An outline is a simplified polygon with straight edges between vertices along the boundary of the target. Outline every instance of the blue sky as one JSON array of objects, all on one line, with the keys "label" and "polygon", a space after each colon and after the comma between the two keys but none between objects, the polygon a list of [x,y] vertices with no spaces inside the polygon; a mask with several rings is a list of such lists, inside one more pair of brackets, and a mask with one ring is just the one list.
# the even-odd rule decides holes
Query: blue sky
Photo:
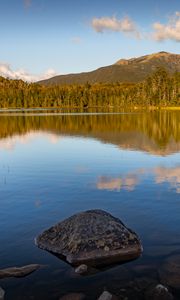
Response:
[{"label": "blue sky", "polygon": [[46,77],[54,74],[54,71],[59,74],[92,70],[99,67],[111,64],[121,58],[127,58],[164,50],[169,52],[180,53],[180,5],[179,0],[153,0],[149,1],[135,0],[45,0],[0,0],[0,32],[1,40],[0,63],[0,73],[4,75],[7,72],[8,77],[18,76],[23,78],[32,74],[42,74]]}]

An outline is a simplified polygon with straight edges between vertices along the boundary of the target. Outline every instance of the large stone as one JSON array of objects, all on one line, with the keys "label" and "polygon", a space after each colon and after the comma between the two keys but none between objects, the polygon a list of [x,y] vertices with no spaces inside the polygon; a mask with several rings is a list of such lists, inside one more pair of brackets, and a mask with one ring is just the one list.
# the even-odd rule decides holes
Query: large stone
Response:
[{"label": "large stone", "polygon": [[106,212],[101,210],[91,210],[89,211],[83,212],[76,214],[65,220],[46,230],[35,239],[35,242],[38,247],[48,251],[66,260],[66,261],[74,266],[78,266],[82,264],[85,264],[89,266],[95,266],[108,265],[114,263],[118,263],[134,259],[140,256],[142,249],[141,243],[136,233],[129,229],[118,219]]}]

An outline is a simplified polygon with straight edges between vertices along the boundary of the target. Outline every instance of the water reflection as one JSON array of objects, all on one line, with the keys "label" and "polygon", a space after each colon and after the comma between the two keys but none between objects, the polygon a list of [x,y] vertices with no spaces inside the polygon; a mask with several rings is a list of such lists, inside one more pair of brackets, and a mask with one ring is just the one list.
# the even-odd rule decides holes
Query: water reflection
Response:
[{"label": "water reflection", "polygon": [[24,116],[0,115],[0,140],[10,137],[10,139],[1,141],[0,147],[10,149],[13,147],[12,136],[19,136],[19,142],[23,141],[28,139],[38,131],[49,132],[53,134],[50,138],[53,143],[57,143],[58,135],[72,135],[90,137],[96,138],[102,142],[114,144],[124,149],[134,149],[148,152],[157,155],[168,155],[172,153],[176,153],[180,151],[180,116],[179,112],[172,111],[174,112],[160,112],[120,114],[96,114],[63,115],[36,115]]},{"label": "water reflection", "polygon": [[16,147],[19,144],[24,145],[29,144],[34,141],[32,140],[38,139],[38,138],[43,136],[52,144],[57,144],[57,143],[61,138],[60,136],[52,133],[50,133],[44,132],[46,133],[40,132],[32,131],[22,135],[13,135],[12,137],[8,137],[0,139],[0,150],[2,150],[13,151]]},{"label": "water reflection", "polygon": [[163,183],[168,182],[172,188],[176,190],[177,193],[180,193],[180,166],[176,166],[178,167],[171,168],[159,167],[155,169],[154,168],[155,181],[158,185],[159,184]]},{"label": "water reflection", "polygon": [[104,190],[115,191],[126,190],[130,192],[133,191],[138,184],[142,184],[143,180],[148,176],[152,176],[154,177],[154,181],[157,185],[165,183],[169,184],[172,189],[176,191],[176,193],[180,193],[180,166],[177,166],[173,167],[161,167],[142,169],[137,169],[134,173],[128,174],[126,175],[128,176],[120,176],[116,178],[114,178],[106,176],[100,176],[97,181],[96,186],[98,190]]},{"label": "water reflection", "polygon": [[104,176],[103,176],[98,179],[97,185],[97,189],[102,190],[119,191],[124,189],[128,191],[133,191],[135,187],[138,183],[139,181],[139,179],[136,174],[131,174],[124,178],[111,178]]}]

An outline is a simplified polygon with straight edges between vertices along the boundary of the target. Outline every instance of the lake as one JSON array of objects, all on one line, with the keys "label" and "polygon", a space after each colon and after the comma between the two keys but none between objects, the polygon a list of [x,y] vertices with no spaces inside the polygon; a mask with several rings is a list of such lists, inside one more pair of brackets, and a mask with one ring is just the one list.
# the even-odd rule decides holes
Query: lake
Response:
[{"label": "lake", "polygon": [[[180,253],[180,112],[164,112],[110,113],[74,113],[42,112],[36,113],[6,112],[0,114],[0,269],[12,266],[21,266],[32,263],[39,263],[46,266],[29,276],[19,279],[7,279],[1,280],[0,284],[6,291],[6,300],[49,299],[58,299],[62,296],[71,292],[81,292],[86,294],[88,299],[97,299],[105,288],[112,293],[128,295],[129,299],[143,299],[142,290],[143,282],[158,283],[162,281],[161,270],[168,259]],[[49,253],[37,248],[34,244],[34,238],[45,229],[71,215],[77,212],[97,208],[106,210],[123,221],[126,225],[136,231],[140,237],[144,248],[143,256],[134,261],[107,269],[91,276],[83,277],[74,274],[72,267]],[[172,284],[170,288],[172,292],[178,299],[180,292],[178,287]],[[180,277],[180,265],[173,276]],[[139,284],[139,291],[135,288]]]}]

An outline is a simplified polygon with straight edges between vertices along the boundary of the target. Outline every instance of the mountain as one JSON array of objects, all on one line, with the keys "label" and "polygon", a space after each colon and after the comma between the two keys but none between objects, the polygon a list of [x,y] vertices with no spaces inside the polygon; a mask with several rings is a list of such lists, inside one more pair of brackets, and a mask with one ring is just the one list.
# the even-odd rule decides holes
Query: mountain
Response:
[{"label": "mountain", "polygon": [[55,84],[83,84],[88,82],[91,83],[104,82],[102,83],[123,82],[138,82],[144,80],[147,76],[153,72],[159,67],[164,67],[170,72],[180,71],[180,54],[174,54],[162,51],[162,52],[152,54],[143,56],[137,58],[125,59],[121,59],[114,64],[109,66],[99,68],[99,69],[89,72],[73,74],[62,75],[56,76],[46,80],[40,81],[38,83],[46,85]]}]

